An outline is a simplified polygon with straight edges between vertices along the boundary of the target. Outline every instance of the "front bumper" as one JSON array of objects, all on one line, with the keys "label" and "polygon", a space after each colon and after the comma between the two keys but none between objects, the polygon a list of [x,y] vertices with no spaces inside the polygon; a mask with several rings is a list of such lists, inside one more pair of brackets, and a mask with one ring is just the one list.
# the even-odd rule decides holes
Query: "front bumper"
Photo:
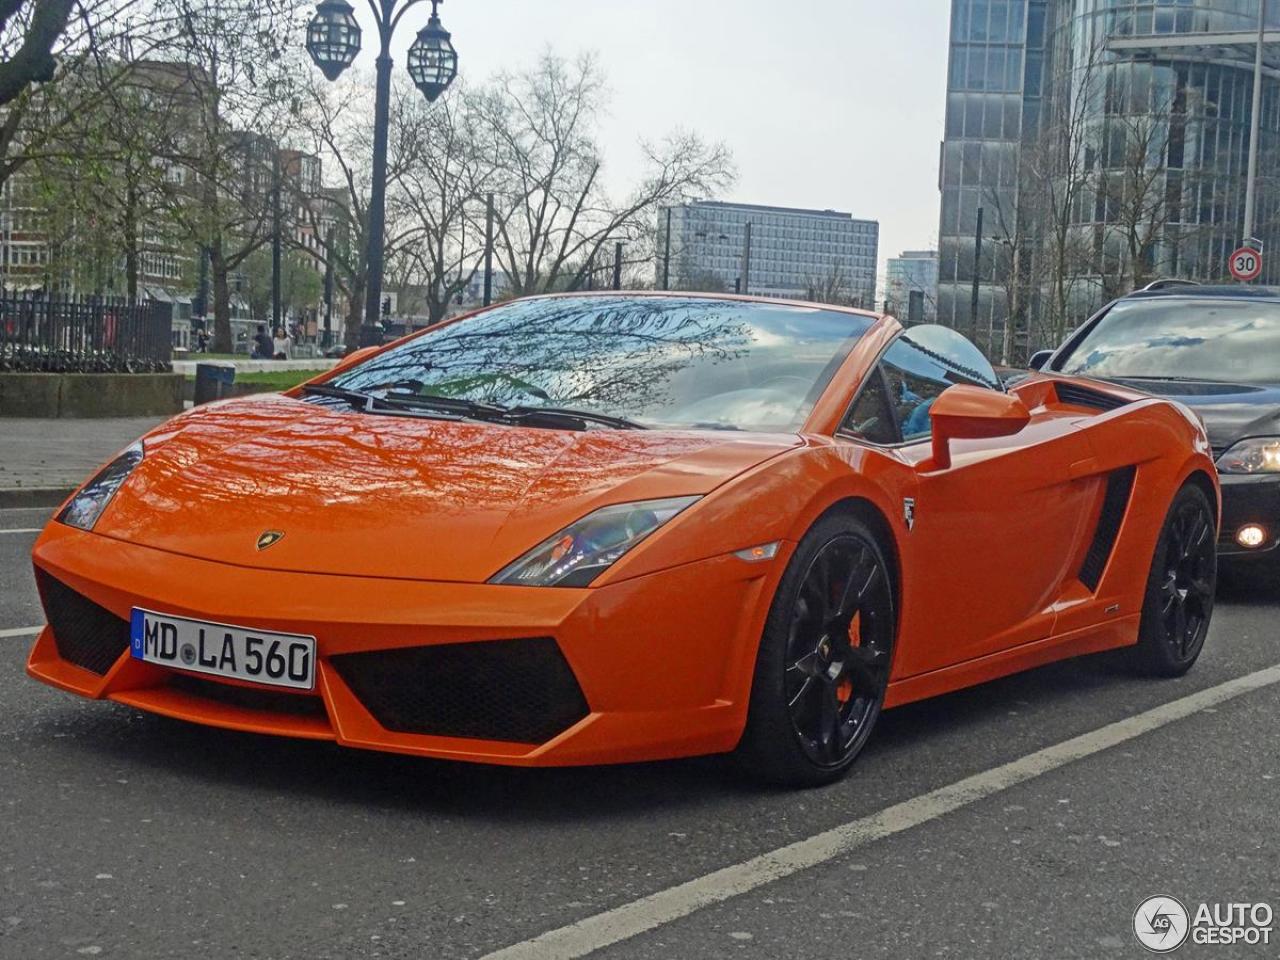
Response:
[{"label": "front bumper", "polygon": [[[1258,476],[1223,474],[1220,478],[1222,494],[1222,519],[1218,549],[1221,557],[1235,559],[1275,555],[1280,545],[1280,475],[1262,475]],[[1258,548],[1247,548],[1240,546],[1236,539],[1237,533],[1247,524],[1260,524],[1267,532],[1266,539]]]},{"label": "front bumper", "polygon": [[[52,524],[37,541],[33,557],[48,605],[50,578],[102,609],[106,621],[127,619],[135,605],[184,617],[317,637],[317,683],[310,695],[194,674],[132,659],[127,648],[100,661],[85,658],[53,633],[60,623],[53,610],[28,659],[28,673],[43,682],[86,697],[115,701],[160,714],[231,729],[327,740],[350,746],[453,759],[524,765],[559,765],[637,761],[730,751],[743,729],[758,638],[791,545],[770,563],[750,564],[730,554],[593,589],[529,588],[252,570],[156,550]],[[456,671],[479,661],[481,674],[466,674],[477,686],[466,696],[491,696],[482,718],[542,705],[561,721],[517,724],[522,741],[413,732],[415,719],[402,697],[389,709],[386,698],[402,692],[438,721],[441,699],[459,700]],[[540,700],[516,689],[529,670],[529,655],[562,659],[573,675]],[[374,668],[361,679],[350,667],[365,660]],[[430,665],[454,664],[443,672]]]}]

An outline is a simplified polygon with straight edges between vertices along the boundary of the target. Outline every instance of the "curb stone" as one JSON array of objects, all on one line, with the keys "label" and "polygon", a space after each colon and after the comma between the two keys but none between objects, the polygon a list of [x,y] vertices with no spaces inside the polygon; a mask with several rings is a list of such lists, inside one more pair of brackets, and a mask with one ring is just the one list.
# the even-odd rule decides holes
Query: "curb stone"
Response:
[{"label": "curb stone", "polygon": [[57,507],[77,488],[73,486],[53,488],[0,488],[0,509]]}]

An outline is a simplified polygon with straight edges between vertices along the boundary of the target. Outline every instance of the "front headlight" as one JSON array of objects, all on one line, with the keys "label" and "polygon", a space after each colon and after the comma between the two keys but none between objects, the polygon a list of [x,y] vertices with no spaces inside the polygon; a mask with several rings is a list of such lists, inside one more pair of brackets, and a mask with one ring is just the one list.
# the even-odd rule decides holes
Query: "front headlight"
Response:
[{"label": "front headlight", "polygon": [[637,543],[698,500],[698,496],[635,502],[605,507],[595,511],[537,546],[492,577],[489,583],[515,585],[577,587],[586,586]]},{"label": "front headlight", "polygon": [[144,457],[143,441],[138,441],[126,449],[104,467],[77,492],[56,517],[58,521],[87,531],[92,529],[113,496]]},{"label": "front headlight", "polygon": [[1257,474],[1280,473],[1280,437],[1259,437],[1240,441],[1227,450],[1218,460],[1217,465],[1220,473],[1231,474]]}]

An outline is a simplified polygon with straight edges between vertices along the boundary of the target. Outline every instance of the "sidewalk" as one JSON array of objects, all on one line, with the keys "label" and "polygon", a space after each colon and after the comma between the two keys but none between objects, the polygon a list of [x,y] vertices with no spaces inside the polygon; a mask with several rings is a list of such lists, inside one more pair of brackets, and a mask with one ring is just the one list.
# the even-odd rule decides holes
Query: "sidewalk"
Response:
[{"label": "sidewalk", "polygon": [[237,374],[255,372],[269,372],[285,370],[316,371],[329,370],[341,361],[322,357],[291,360],[254,360],[246,358],[226,359],[201,359],[195,354],[192,358],[172,361],[173,372],[191,376],[195,375],[197,363],[204,363],[236,367]]},{"label": "sidewalk", "polygon": [[44,419],[0,418],[0,508],[24,506],[54,506],[114,454],[167,417],[110,419]]}]

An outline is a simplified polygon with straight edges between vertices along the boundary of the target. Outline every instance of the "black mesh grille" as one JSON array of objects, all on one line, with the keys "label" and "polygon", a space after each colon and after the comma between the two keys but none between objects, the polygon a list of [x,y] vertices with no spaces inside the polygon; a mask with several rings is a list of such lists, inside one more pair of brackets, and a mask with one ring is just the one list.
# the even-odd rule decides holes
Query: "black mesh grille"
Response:
[{"label": "black mesh grille", "polygon": [[308,717],[327,718],[323,702],[316,696],[283,693],[276,691],[262,690],[208,680],[184,674],[174,676],[168,685],[171,689],[204,699],[237,707],[279,714]]},{"label": "black mesh grille", "polygon": [[1078,575],[1079,580],[1092,591],[1096,591],[1113,550],[1130,498],[1137,468],[1131,466],[1116,470],[1108,475],[1105,495],[1095,534]]},{"label": "black mesh grille", "polygon": [[99,675],[104,675],[128,647],[130,640],[129,623],[79,593],[41,569],[36,567],[36,578],[47,620],[52,629],[59,655],[65,660]]},{"label": "black mesh grille", "polygon": [[570,667],[552,637],[427,646],[335,656],[330,660],[346,683],[380,724],[391,731],[538,744],[550,739],[587,715],[589,707]]},{"label": "black mesh grille", "polygon": [[1059,402],[1072,405],[1092,408],[1107,411],[1117,409],[1128,404],[1128,400],[1097,390],[1075,384],[1063,383],[1059,382],[1054,385]]}]

